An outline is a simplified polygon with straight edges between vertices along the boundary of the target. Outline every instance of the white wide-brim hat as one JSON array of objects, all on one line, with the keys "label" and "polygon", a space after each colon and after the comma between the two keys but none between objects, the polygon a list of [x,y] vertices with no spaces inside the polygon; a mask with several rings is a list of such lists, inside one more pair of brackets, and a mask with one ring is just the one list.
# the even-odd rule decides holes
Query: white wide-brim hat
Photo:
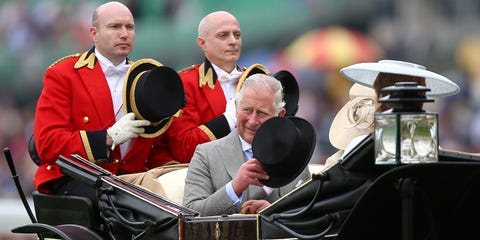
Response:
[{"label": "white wide-brim hat", "polygon": [[356,83],[352,85],[349,91],[350,100],[342,107],[333,120],[329,132],[329,139],[331,144],[336,148],[342,150],[346,149],[351,140],[359,136],[372,133],[374,129],[374,114],[380,105],[377,100],[376,94],[373,88],[367,87]]},{"label": "white wide-brim hat", "polygon": [[433,97],[454,95],[460,91],[459,86],[447,78],[439,74],[427,70],[424,66],[413,63],[393,60],[382,60],[378,62],[370,62],[354,64],[350,66],[341,69],[340,73],[347,79],[365,86],[373,87],[375,80],[380,72],[387,73],[406,75],[425,78],[426,83],[426,87],[430,88],[430,92],[425,93],[429,96]]}]

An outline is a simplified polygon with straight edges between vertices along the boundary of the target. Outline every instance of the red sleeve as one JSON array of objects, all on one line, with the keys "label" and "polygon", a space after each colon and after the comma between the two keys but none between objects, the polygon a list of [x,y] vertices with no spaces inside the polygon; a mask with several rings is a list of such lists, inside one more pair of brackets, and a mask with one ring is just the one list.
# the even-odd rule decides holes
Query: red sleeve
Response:
[{"label": "red sleeve", "polygon": [[[200,88],[198,82],[198,67],[180,74],[183,82],[186,96],[186,105],[182,109],[182,113],[179,117],[175,117],[166,133],[169,147],[175,160],[184,163],[189,163],[197,145],[203,143],[225,136],[230,130],[227,121],[223,115],[226,105],[226,101],[223,96],[223,92],[219,89],[221,92],[210,96],[221,96],[221,98],[211,99],[206,99],[205,91],[215,91],[204,85],[204,89]],[[217,101],[215,107],[208,102]],[[210,95],[212,92],[208,92]]]},{"label": "red sleeve", "polygon": [[181,163],[189,163],[196,147],[199,144],[210,141],[215,139],[215,137],[211,136],[199,127],[202,125],[197,111],[193,105],[188,103],[189,99],[187,94],[187,105],[182,109],[182,113],[179,117],[175,117],[166,133],[168,140],[168,144],[174,158]]},{"label": "red sleeve", "polygon": [[[92,105],[78,100],[88,99],[87,94],[80,82],[80,78],[77,71],[73,69],[73,63],[68,62],[76,60],[72,59],[53,67],[47,68],[43,81],[44,86],[37,104],[36,114],[34,124],[34,129],[35,143],[38,154],[43,164],[51,164],[55,162],[60,154],[67,156],[74,153],[79,154],[85,157],[93,156],[93,158],[100,159],[106,158],[105,143],[105,131],[99,122],[94,120],[96,114],[92,114]],[[85,115],[90,117],[88,124],[82,122]],[[98,143],[102,143],[99,147]]]},{"label": "red sleeve", "polygon": [[35,145],[42,163],[54,163],[57,159],[59,154],[70,152],[85,153],[78,130],[76,132],[70,121],[72,101],[71,95],[72,91],[71,80],[67,80],[68,76],[64,75],[59,71],[54,68],[47,68],[43,81],[44,86],[39,99],[37,105],[34,127]]}]

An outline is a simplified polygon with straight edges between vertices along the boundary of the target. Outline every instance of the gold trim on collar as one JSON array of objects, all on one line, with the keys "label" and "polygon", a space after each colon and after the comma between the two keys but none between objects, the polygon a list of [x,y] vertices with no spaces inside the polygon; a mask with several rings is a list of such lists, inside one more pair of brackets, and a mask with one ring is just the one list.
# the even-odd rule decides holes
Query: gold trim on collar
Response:
[{"label": "gold trim on collar", "polygon": [[206,85],[208,85],[209,88],[214,89],[213,76],[213,69],[211,68],[208,69],[206,73],[205,72],[205,63],[202,63],[200,67],[199,68],[199,86],[200,88]]},{"label": "gold trim on collar", "polygon": [[192,66],[189,66],[178,71],[176,72],[181,73],[182,73],[182,72],[190,70],[195,68],[195,65],[190,65]]},{"label": "gold trim on collar", "polygon": [[90,55],[88,51],[86,52],[84,52],[74,66],[75,69],[77,69],[81,68],[85,66],[90,69],[93,69],[95,64],[95,53],[93,52],[90,53]]},{"label": "gold trim on collar", "polygon": [[75,53],[77,54],[73,54],[65,56],[57,60],[50,65],[49,68],[53,67],[53,66],[62,61],[69,58],[81,56],[80,55],[79,53]]}]

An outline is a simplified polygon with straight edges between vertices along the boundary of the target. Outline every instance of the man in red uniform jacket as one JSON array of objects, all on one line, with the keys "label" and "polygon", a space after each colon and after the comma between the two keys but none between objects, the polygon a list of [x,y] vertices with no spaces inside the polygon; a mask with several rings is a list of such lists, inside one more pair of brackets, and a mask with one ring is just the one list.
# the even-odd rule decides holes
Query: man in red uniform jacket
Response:
[{"label": "man in red uniform jacket", "polygon": [[146,120],[135,120],[134,113],[123,113],[122,91],[125,75],[132,61],[126,59],[133,47],[135,36],[135,26],[133,17],[129,9],[124,5],[118,2],[108,2],[98,7],[94,12],[90,29],[90,35],[95,44],[93,48],[86,52],[65,57],[52,64],[46,71],[43,81],[44,87],[37,103],[36,114],[34,124],[34,133],[35,145],[41,162],[34,179],[34,185],[39,192],[58,194],[87,195],[92,194],[93,190],[82,188],[81,184],[62,174],[59,166],[54,163],[60,155],[78,154],[115,174],[142,172],[154,167],[162,165],[171,160],[167,154],[160,154],[156,152],[166,148],[153,146],[162,143],[158,138],[148,138],[136,137],[151,123]]},{"label": "man in red uniform jacket", "polygon": [[234,128],[236,123],[234,98],[239,78],[243,71],[236,65],[240,56],[242,43],[239,23],[233,15],[224,11],[219,11],[208,14],[199,22],[197,44],[204,53],[206,59],[203,63],[194,65],[178,73],[182,79],[186,96],[186,104],[183,109],[183,113],[179,118],[175,118],[167,131],[169,147],[175,159],[180,162],[189,162],[198,144],[214,140],[225,136]]}]

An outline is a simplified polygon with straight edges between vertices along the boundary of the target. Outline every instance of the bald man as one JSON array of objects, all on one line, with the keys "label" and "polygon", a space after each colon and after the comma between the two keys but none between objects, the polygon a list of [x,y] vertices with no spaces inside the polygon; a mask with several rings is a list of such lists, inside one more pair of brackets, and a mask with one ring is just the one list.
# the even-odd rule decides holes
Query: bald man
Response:
[{"label": "bald man", "polygon": [[[163,161],[152,146],[156,139],[137,137],[139,133],[144,131],[143,127],[151,124],[145,120],[135,120],[133,113],[124,113],[122,106],[122,96],[123,82],[128,69],[133,62],[127,58],[133,49],[135,37],[135,24],[131,11],[123,4],[119,2],[108,2],[98,7],[93,14],[91,27],[89,29],[90,36],[94,43],[94,47],[82,54],[78,53],[60,59],[47,68],[43,80],[44,87],[37,104],[34,126],[34,133],[35,145],[41,162],[34,179],[34,184],[37,190],[42,193],[75,195],[80,196],[95,197],[93,190],[61,173],[60,168],[55,162],[60,155],[69,156],[73,154],[78,154],[115,174],[144,172],[149,169],[162,165]],[[125,138],[117,139],[120,132]]]},{"label": "bald man", "polygon": [[205,58],[203,62],[187,68],[179,72],[181,78],[183,82],[186,95],[186,104],[180,117],[174,119],[167,133],[168,145],[171,152],[176,160],[183,163],[189,162],[198,144],[211,141],[226,136],[235,126],[236,122],[234,98],[238,80],[243,70],[238,67],[237,62],[240,56],[242,44],[240,25],[233,15],[225,11],[219,11],[208,14],[199,22],[197,44],[204,54]]}]

